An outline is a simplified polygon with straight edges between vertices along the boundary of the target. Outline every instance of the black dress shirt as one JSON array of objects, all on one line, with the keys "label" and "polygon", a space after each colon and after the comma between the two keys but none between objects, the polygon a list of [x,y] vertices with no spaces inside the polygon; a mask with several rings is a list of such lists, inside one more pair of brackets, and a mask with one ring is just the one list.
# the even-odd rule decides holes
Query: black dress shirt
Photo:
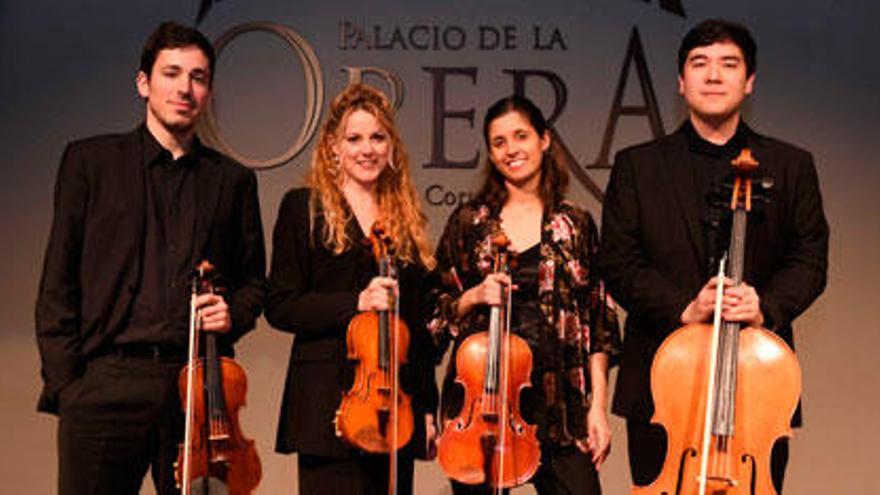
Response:
[{"label": "black dress shirt", "polygon": [[706,248],[706,258],[702,266],[702,278],[707,279],[716,274],[719,261],[729,245],[731,213],[727,207],[730,199],[733,167],[731,163],[747,145],[747,140],[750,130],[741,120],[734,135],[725,143],[720,145],[707,141],[698,134],[689,121],[683,125],[688,144],[687,164],[693,171],[697,197],[702,198],[700,202],[701,210],[700,214],[703,236]]},{"label": "black dress shirt", "polygon": [[113,341],[116,345],[156,344],[183,351],[187,348],[189,312],[189,279],[197,262],[193,257],[193,234],[195,225],[197,188],[195,174],[202,148],[197,140],[191,152],[175,160],[169,151],[162,147],[144,126],[142,132],[146,198],[145,233],[142,272],[134,299],[128,323]]}]

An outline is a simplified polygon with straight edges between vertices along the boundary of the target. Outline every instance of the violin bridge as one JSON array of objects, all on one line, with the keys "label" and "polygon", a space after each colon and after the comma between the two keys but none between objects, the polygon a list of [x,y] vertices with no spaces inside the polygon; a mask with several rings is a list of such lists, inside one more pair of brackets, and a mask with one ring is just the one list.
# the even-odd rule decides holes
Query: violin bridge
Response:
[{"label": "violin bridge", "polygon": [[[723,476],[716,476],[710,475],[705,477],[705,481],[708,486],[716,487],[712,490],[724,490],[728,488],[733,488],[739,485],[736,479]],[[695,476],[695,480],[699,483],[704,479],[700,476]]]}]

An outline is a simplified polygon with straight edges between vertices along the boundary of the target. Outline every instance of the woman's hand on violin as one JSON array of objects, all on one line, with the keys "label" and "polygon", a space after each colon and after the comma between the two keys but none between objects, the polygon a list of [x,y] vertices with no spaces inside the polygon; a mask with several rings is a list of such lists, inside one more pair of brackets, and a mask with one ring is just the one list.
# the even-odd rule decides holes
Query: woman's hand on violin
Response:
[{"label": "woman's hand on violin", "polygon": [[485,277],[481,283],[467,290],[462,296],[459,303],[459,314],[463,316],[476,306],[481,305],[499,306],[502,302],[502,293],[504,286],[511,286],[511,280],[509,275],[502,273],[491,273]]},{"label": "woman's hand on violin", "polygon": [[434,414],[425,414],[426,450],[426,460],[433,460],[437,455],[437,431],[435,418]]},{"label": "woman's hand on violin", "polygon": [[607,416],[603,408],[599,407],[591,407],[588,413],[587,417],[588,437],[586,441],[577,441],[577,446],[582,452],[591,456],[591,460],[598,471],[610,452],[611,444],[611,431],[608,423]]},{"label": "woman's hand on violin", "polygon": [[374,277],[366,288],[360,292],[358,299],[358,310],[362,312],[371,311],[385,311],[391,309],[392,298],[397,289],[397,283],[394,279],[387,277]]},{"label": "woman's hand on violin", "polygon": [[228,306],[224,299],[219,295],[210,293],[196,296],[195,305],[198,308],[201,321],[201,329],[208,332],[225,333],[229,332],[232,327],[231,319]]},{"label": "woman's hand on violin", "polygon": [[764,318],[760,308],[760,298],[755,288],[743,282],[738,285],[725,288],[722,304],[722,318],[726,321],[733,321],[740,322],[753,327],[762,327],[764,322]]}]

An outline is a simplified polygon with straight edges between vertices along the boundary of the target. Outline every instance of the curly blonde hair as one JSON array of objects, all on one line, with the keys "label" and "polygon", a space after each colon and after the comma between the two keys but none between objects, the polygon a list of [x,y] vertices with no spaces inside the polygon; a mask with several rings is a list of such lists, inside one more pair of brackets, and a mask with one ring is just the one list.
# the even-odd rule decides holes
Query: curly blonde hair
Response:
[{"label": "curly blonde hair", "polygon": [[322,242],[336,254],[344,252],[352,242],[346,233],[346,225],[351,221],[353,214],[350,209],[345,207],[345,199],[341,189],[342,173],[335,159],[333,148],[340,136],[349,115],[356,110],[363,110],[374,116],[388,133],[393,150],[389,162],[377,180],[375,194],[381,220],[392,241],[392,248],[397,261],[406,264],[419,262],[428,269],[433,268],[435,262],[428,244],[426,230],[427,218],[422,209],[411,180],[408,155],[393,120],[393,109],[385,96],[379,90],[363,84],[351,84],[333,100],[312,155],[312,166],[306,182],[312,191],[309,204],[311,219],[321,209],[325,220],[321,235]]}]

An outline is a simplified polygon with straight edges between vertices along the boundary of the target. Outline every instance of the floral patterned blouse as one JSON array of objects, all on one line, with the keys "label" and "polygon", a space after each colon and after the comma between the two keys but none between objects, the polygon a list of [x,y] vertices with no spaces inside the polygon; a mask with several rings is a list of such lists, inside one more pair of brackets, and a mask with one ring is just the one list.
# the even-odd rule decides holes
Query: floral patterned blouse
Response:
[{"label": "floral patterned blouse", "polygon": [[[536,295],[524,299],[536,301],[538,307],[539,349],[533,349],[532,394],[522,407],[528,420],[538,424],[538,435],[543,447],[565,447],[587,437],[586,418],[590,402],[589,354],[599,352],[607,353],[611,365],[616,364],[620,351],[620,336],[615,306],[592,267],[598,247],[597,229],[589,213],[567,202],[561,202],[544,212],[540,245]],[[435,310],[428,326],[442,354],[452,340],[454,354],[462,341],[471,334],[488,328],[489,312],[486,306],[477,307],[461,318],[456,315],[459,298],[469,288],[479,284],[492,269],[491,238],[502,229],[500,221],[484,203],[472,202],[458,208],[450,217],[437,249],[437,258],[440,280],[430,295]],[[461,401],[454,385],[455,369],[453,357],[450,363],[443,389],[442,419],[448,419],[456,413]],[[535,337],[529,336],[530,345],[534,347]]]}]

